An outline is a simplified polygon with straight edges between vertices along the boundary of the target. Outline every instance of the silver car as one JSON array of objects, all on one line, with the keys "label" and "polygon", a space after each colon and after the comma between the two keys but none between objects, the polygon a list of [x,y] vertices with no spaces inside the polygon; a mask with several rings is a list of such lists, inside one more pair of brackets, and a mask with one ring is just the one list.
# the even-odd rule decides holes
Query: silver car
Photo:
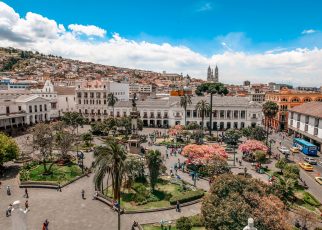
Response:
[{"label": "silver car", "polygon": [[304,160],[305,161],[310,164],[313,165],[317,165],[317,161],[314,159],[310,157],[305,157]]},{"label": "silver car", "polygon": [[289,149],[284,146],[279,147],[278,149],[281,153],[286,155],[290,153]]}]

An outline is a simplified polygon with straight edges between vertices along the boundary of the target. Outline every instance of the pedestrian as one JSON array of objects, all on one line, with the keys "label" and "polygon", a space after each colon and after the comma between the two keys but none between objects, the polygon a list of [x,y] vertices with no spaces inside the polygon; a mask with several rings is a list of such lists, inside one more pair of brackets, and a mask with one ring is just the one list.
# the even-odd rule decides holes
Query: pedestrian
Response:
[{"label": "pedestrian", "polygon": [[169,159],[169,155],[167,151],[166,152],[166,159]]},{"label": "pedestrian", "polygon": [[11,190],[9,184],[7,187],[7,195],[11,196],[9,195],[11,195]]},{"label": "pedestrian", "polygon": [[61,186],[62,185],[58,184],[57,191],[62,192]]},{"label": "pedestrian", "polygon": [[11,205],[10,203],[6,211],[6,215],[7,217],[11,216],[12,207],[12,203]]},{"label": "pedestrian", "polygon": [[43,224],[42,230],[48,230],[49,223],[50,222],[46,219]]},{"label": "pedestrian", "polygon": [[28,210],[29,206],[28,200],[26,200],[25,203],[25,210]]},{"label": "pedestrian", "polygon": [[180,159],[178,157],[178,163],[180,166]]},{"label": "pedestrian", "polygon": [[82,198],[83,199],[85,199],[85,192],[83,188],[81,192]]},{"label": "pedestrian", "polygon": [[238,157],[236,157],[236,161],[238,162]]},{"label": "pedestrian", "polygon": [[176,206],[176,212],[181,212],[180,207],[180,205],[179,201],[177,201]]},{"label": "pedestrian", "polygon": [[28,190],[29,189],[25,188],[25,193],[24,197],[28,199],[29,197]]}]

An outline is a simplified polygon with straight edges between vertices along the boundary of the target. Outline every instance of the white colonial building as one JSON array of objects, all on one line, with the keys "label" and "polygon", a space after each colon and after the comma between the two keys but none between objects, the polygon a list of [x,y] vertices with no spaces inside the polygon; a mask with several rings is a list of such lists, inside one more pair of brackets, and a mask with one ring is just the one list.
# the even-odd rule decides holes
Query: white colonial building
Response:
[{"label": "white colonial building", "polygon": [[50,121],[50,101],[41,97],[37,95],[20,95],[22,96],[8,98],[2,97],[0,99],[0,129],[5,131],[10,130],[15,127],[19,127],[32,124],[43,121]]},{"label": "white colonial building", "polygon": [[133,83],[129,85],[129,90],[130,94],[139,93],[149,94],[152,93],[152,85],[148,84],[143,84]]},{"label": "white colonial building", "polygon": [[318,146],[321,151],[322,144],[322,102],[310,102],[297,106],[290,109],[289,110],[288,124],[289,132],[295,134],[295,135],[307,140],[312,143]]},{"label": "white colonial building", "polygon": [[[241,97],[215,97],[214,95],[213,100],[212,126],[213,130],[219,129],[222,130],[232,128],[241,128],[249,126],[261,125],[262,119],[262,113],[261,106],[255,102],[250,102],[247,98]],[[144,126],[158,127],[171,126],[178,124],[184,124],[184,110],[180,105],[180,97],[174,96],[169,97],[159,98],[156,99],[150,98],[145,100],[137,101],[137,108],[141,119],[143,120]],[[113,109],[104,103],[97,103],[97,100],[94,100],[94,104],[78,104],[76,99],[76,106],[78,111],[91,121],[103,120],[109,116],[113,115]],[[194,122],[201,124],[202,119],[199,112],[195,111],[196,104],[201,100],[209,101],[209,97],[199,97],[195,96],[191,98],[192,104],[187,107],[187,123]],[[115,106],[114,111],[115,117],[129,116],[131,109],[131,101],[120,101]],[[204,124],[205,128],[209,126],[209,113],[205,118]],[[80,102],[82,102],[82,98],[80,98]]]}]

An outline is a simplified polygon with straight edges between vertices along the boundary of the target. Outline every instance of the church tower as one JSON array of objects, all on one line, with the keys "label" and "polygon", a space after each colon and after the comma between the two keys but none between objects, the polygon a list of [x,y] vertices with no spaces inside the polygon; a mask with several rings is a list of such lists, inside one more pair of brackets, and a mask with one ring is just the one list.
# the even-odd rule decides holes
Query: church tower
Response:
[{"label": "church tower", "polygon": [[212,71],[210,67],[210,64],[207,71],[207,81],[211,81],[212,79]]},{"label": "church tower", "polygon": [[215,71],[214,82],[217,83],[219,82],[219,74],[217,65],[216,64]]}]

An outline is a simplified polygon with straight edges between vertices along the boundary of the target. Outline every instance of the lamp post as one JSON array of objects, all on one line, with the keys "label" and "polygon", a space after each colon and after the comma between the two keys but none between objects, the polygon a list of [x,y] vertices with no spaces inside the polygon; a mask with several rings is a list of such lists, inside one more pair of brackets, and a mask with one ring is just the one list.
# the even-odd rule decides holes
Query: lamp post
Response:
[{"label": "lamp post", "polygon": [[[217,140],[220,140],[219,139],[219,129],[220,127],[218,123],[217,126]],[[218,141],[218,142],[219,142],[220,141]]]}]

